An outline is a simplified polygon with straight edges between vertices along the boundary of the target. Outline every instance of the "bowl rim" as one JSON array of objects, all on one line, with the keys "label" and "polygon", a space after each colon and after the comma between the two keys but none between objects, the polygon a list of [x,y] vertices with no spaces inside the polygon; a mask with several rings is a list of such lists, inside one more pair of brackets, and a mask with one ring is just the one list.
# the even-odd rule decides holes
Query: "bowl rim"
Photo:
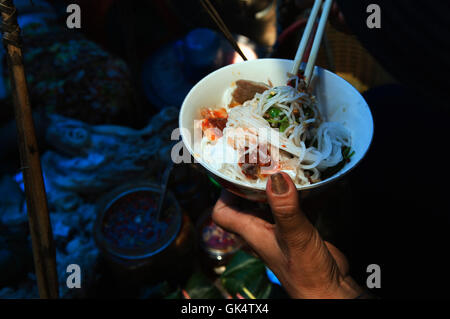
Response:
[{"label": "bowl rim", "polygon": [[[243,181],[235,180],[213,168],[201,158],[195,157],[192,149],[190,143],[186,143],[186,138],[183,132],[183,126],[182,124],[184,116],[186,101],[188,101],[197,87],[211,78],[215,76],[215,74],[227,69],[235,68],[243,64],[248,64],[259,63],[260,61],[287,62],[292,62],[294,61],[289,59],[269,58],[261,58],[263,59],[250,60],[228,65],[214,71],[203,78],[193,86],[183,101],[179,114],[179,124],[180,132],[184,146],[189,152],[195,162],[200,164],[209,172],[229,182],[250,190],[256,190],[265,191],[267,185],[252,185]],[[295,184],[298,191],[317,188],[324,185],[331,183],[341,178],[357,167],[364,158],[369,150],[373,140],[374,130],[374,125],[373,116],[369,106],[359,91],[352,85],[349,82],[338,75],[328,70],[315,65],[313,74],[320,70],[344,82],[347,87],[357,93],[366,102],[360,107],[364,107],[369,114],[371,120],[371,124],[370,140],[366,148],[358,161],[353,164],[353,165],[343,172],[342,169],[332,176],[322,181],[308,185],[298,186],[300,185]]]}]

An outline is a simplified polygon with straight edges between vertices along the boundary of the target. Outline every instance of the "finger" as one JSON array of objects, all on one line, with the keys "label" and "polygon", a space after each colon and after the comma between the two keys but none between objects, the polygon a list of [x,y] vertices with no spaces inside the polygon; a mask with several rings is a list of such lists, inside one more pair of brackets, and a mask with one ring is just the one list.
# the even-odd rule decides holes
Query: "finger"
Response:
[{"label": "finger", "polygon": [[293,248],[301,248],[307,244],[313,235],[315,230],[300,208],[297,191],[296,187],[290,178],[286,173],[283,172],[272,175],[267,184],[266,189],[269,204],[271,207],[276,225],[277,231],[288,247]]},{"label": "finger", "polygon": [[326,241],[324,241],[326,246],[330,253],[333,257],[336,262],[337,265],[340,272],[344,277],[348,275],[349,269],[349,265],[347,259],[343,253],[332,244]]},{"label": "finger", "polygon": [[259,209],[259,207],[257,203],[247,200],[224,189],[223,188],[220,198],[224,205],[232,208],[242,212],[253,211]]},{"label": "finger", "polygon": [[232,208],[238,210],[240,210],[239,205],[239,197],[230,192],[229,192],[224,189],[222,189],[220,198],[218,200],[215,205],[215,208],[220,209],[227,209]]},{"label": "finger", "polygon": [[235,196],[224,190],[214,207],[212,217],[214,222],[221,227],[242,237],[256,235],[255,231],[258,231],[261,226],[268,229],[273,229],[272,225],[257,217],[250,211],[245,211],[236,205],[237,202]]},{"label": "finger", "polygon": [[231,205],[229,203],[234,203],[233,198],[228,192],[224,191],[213,209],[212,218],[215,223],[229,232],[235,233],[242,237],[249,245],[253,249],[259,254],[266,257],[272,251],[276,248],[276,244],[274,234],[274,226],[271,224],[257,217],[250,211],[245,211]]}]

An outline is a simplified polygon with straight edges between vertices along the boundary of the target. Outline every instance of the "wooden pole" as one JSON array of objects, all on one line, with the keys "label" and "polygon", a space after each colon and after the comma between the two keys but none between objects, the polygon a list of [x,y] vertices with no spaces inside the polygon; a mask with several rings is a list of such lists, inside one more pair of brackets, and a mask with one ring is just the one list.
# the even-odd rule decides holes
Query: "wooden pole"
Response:
[{"label": "wooden pole", "polygon": [[18,134],[18,141],[26,196],[28,217],[32,243],[35,269],[40,298],[58,298],[58,285],[56,269],[56,256],[48,210],[47,203],[37,143],[31,110],[27,85],[22,56],[20,29],[17,22],[17,11],[12,0],[0,0],[0,8],[2,23],[3,42],[5,46],[7,61],[10,73],[11,89],[14,102],[14,108]]}]

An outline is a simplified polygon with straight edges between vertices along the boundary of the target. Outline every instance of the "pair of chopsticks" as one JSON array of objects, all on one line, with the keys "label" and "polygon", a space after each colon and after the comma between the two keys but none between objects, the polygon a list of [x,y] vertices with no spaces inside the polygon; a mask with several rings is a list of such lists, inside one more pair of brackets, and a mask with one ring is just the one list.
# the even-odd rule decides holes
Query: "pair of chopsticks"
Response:
[{"label": "pair of chopsticks", "polygon": [[297,74],[313,29],[313,27],[316,22],[319,11],[321,7],[322,7],[322,12],[317,29],[314,35],[314,41],[308,59],[305,69],[304,75],[306,84],[308,86],[311,79],[312,73],[315,63],[320,46],[330,10],[332,4],[332,0],[325,0],[323,7],[322,6],[323,1],[324,0],[315,0],[313,7],[303,34],[295,57],[294,62],[293,68],[291,73],[295,75]]},{"label": "pair of chopsticks", "polygon": [[244,54],[241,50],[236,41],[227,27],[214,7],[209,0],[200,0],[200,2],[204,8],[207,13],[209,14],[211,18],[216,24],[225,37],[233,47],[236,52],[241,56],[244,61],[248,61]]}]

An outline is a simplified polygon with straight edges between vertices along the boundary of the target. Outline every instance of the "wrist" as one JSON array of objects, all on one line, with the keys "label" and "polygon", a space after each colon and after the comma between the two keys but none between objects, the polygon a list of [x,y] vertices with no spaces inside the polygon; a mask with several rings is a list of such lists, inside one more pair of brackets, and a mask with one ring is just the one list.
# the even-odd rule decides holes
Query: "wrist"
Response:
[{"label": "wrist", "polygon": [[353,299],[357,298],[363,294],[364,290],[364,289],[357,284],[349,275],[341,280],[338,290],[336,292],[336,299]]},{"label": "wrist", "polygon": [[328,285],[319,289],[303,289],[299,290],[298,287],[294,288],[290,294],[288,290],[288,292],[292,298],[307,299],[354,299],[362,295],[364,291],[350,276],[347,276],[330,285]]}]

